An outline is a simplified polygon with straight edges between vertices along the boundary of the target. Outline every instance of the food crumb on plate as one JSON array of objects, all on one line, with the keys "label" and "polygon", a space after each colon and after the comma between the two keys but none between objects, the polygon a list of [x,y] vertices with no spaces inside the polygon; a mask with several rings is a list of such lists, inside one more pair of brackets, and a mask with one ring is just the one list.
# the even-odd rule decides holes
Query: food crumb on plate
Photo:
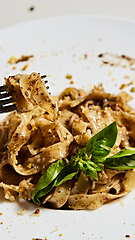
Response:
[{"label": "food crumb on plate", "polygon": [[122,199],[119,198],[119,200],[121,207],[124,207],[124,203]]},{"label": "food crumb on plate", "polygon": [[44,239],[38,238],[32,238],[32,240],[47,240],[46,236]]},{"label": "food crumb on plate", "polygon": [[41,214],[40,213],[40,209],[36,209],[35,212],[30,215],[31,216],[40,216]]},{"label": "food crumb on plate", "polygon": [[15,65],[12,69],[14,69],[12,70],[16,69],[16,67]]},{"label": "food crumb on plate", "polygon": [[32,6],[29,8],[29,11],[33,11],[35,8],[36,7]]},{"label": "food crumb on plate", "polygon": [[67,79],[72,79],[72,75],[68,74],[66,76]]},{"label": "food crumb on plate", "polygon": [[20,215],[24,215],[26,213],[25,209],[24,209],[20,211],[16,214]]},{"label": "food crumb on plate", "polygon": [[50,233],[53,233],[55,232],[58,231],[58,228],[57,228]]},{"label": "food crumb on plate", "polygon": [[27,56],[25,55],[23,55],[19,58],[18,58],[14,56],[11,57],[8,61],[8,63],[13,64],[19,63],[20,62],[27,61],[31,58],[35,56],[31,55]]},{"label": "food crumb on plate", "polygon": [[72,80],[71,79],[70,84],[74,84],[74,81]]},{"label": "food crumb on plate", "polygon": [[39,214],[40,213],[40,209],[36,209],[35,212],[35,214]]},{"label": "food crumb on plate", "polygon": [[129,238],[132,237],[128,234],[124,236],[127,238]]},{"label": "food crumb on plate", "polygon": [[129,75],[127,75],[123,78],[128,79],[129,77]]},{"label": "food crumb on plate", "polygon": [[130,91],[133,92],[135,92],[135,87],[132,87]]},{"label": "food crumb on plate", "polygon": [[28,64],[24,65],[25,66],[21,69],[23,70],[26,70],[29,65]]},{"label": "food crumb on plate", "polygon": [[126,84],[122,84],[120,87],[120,89],[122,89],[126,87],[127,85]]}]

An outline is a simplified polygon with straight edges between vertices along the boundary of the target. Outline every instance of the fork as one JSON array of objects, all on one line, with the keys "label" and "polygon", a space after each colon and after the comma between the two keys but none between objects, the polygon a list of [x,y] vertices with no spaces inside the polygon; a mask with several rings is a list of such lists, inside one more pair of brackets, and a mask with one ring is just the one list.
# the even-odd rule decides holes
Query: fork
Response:
[{"label": "fork", "polygon": [[[15,102],[15,101],[12,97],[6,90],[6,86],[4,85],[2,86],[0,86],[0,113],[7,113],[13,111],[17,109]],[[43,79],[47,77],[48,76],[44,75],[40,77]],[[49,82],[46,79],[45,82],[44,80],[45,84]],[[49,89],[49,86],[45,87],[48,89]]]}]

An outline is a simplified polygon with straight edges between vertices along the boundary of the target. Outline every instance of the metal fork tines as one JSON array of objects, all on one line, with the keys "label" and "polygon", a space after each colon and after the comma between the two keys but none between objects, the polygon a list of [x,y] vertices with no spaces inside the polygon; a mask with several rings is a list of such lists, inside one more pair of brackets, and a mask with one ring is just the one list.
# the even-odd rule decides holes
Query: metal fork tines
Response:
[{"label": "metal fork tines", "polygon": [[15,102],[12,97],[11,97],[9,93],[6,92],[6,87],[4,86],[0,86],[0,113],[4,113],[16,110],[17,108]]},{"label": "metal fork tines", "polygon": [[[15,102],[15,101],[12,97],[7,91],[6,93],[6,86],[4,85],[2,86],[0,86],[0,113],[4,113],[13,111],[17,109]],[[43,79],[47,77],[46,75],[42,75],[41,78]],[[43,82],[46,84],[49,82],[46,80]],[[49,89],[49,86],[46,86],[47,89]]]}]

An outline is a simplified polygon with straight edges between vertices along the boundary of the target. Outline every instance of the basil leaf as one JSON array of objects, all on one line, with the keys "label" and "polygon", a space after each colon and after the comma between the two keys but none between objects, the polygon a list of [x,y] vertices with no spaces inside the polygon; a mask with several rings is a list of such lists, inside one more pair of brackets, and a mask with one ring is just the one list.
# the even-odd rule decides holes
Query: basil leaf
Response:
[{"label": "basil leaf", "polygon": [[[44,196],[53,189],[54,181],[52,181],[49,185],[42,189],[37,191],[35,195],[34,193],[32,196],[32,199],[35,204],[40,205],[41,203],[39,199],[39,198]],[[37,185],[36,186],[37,188]]]},{"label": "basil leaf", "polygon": [[98,177],[97,172],[103,170],[104,169],[103,164],[96,162],[89,161],[83,165],[86,167],[81,170],[88,176],[92,177],[97,180],[98,180]]},{"label": "basil leaf", "polygon": [[86,150],[87,148],[88,155],[93,155],[91,156],[97,159],[101,159],[104,158],[110,153],[111,149],[114,145],[117,137],[118,132],[117,127],[116,121],[114,122],[103,129],[96,134],[90,139],[86,145]]},{"label": "basil leaf", "polygon": [[91,161],[93,161],[95,163],[102,163],[100,164],[104,163],[104,162],[106,158],[103,158],[97,159],[93,157],[91,157]]},{"label": "basil leaf", "polygon": [[82,170],[86,175],[91,177],[97,180],[98,180],[97,170],[96,169],[93,165],[94,164],[86,164],[86,166],[84,166]]},{"label": "basil leaf", "polygon": [[[108,158],[116,158],[117,157],[118,158],[126,156],[133,156],[131,155],[135,154],[135,148],[131,148],[127,149],[126,148],[120,151],[114,155]],[[106,159],[107,159],[107,158],[106,157]]]},{"label": "basil leaf", "polygon": [[105,162],[104,160],[104,164],[106,167],[118,170],[127,170],[135,168],[135,149],[124,149],[122,150],[116,154],[108,158],[106,158]]},{"label": "basil leaf", "polygon": [[62,159],[61,159],[56,162],[51,164],[47,170],[45,174],[42,175],[37,184],[33,192],[32,197],[33,202],[34,202],[39,205],[41,204],[39,198],[40,197],[41,197],[48,193],[53,187],[54,181],[63,168],[67,165],[66,161]]},{"label": "basil leaf", "polygon": [[76,168],[71,165],[66,165],[68,166],[65,166],[59,174],[54,183],[54,186],[58,186],[69,180],[73,179],[73,178],[78,172]]}]

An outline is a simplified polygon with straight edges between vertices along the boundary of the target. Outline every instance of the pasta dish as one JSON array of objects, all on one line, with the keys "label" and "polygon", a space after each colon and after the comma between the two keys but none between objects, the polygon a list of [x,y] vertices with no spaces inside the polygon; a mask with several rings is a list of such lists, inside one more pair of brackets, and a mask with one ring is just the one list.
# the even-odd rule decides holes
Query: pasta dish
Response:
[{"label": "pasta dish", "polygon": [[16,101],[17,111],[12,112],[0,123],[0,186],[4,191],[5,198],[11,201],[14,201],[19,198],[23,198],[45,207],[71,209],[96,209],[109,202],[125,195],[134,189],[135,185],[135,133],[135,112],[127,104],[131,98],[127,93],[123,92],[117,95],[106,93],[101,85],[95,86],[91,92],[87,95],[82,89],[69,88],[65,89],[58,97],[51,97],[46,88],[40,74],[34,73],[29,75],[23,74],[19,74],[5,78],[5,83],[8,91]]}]

